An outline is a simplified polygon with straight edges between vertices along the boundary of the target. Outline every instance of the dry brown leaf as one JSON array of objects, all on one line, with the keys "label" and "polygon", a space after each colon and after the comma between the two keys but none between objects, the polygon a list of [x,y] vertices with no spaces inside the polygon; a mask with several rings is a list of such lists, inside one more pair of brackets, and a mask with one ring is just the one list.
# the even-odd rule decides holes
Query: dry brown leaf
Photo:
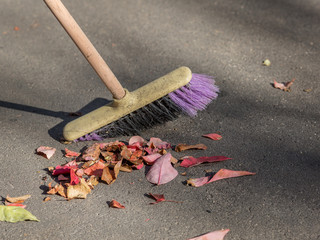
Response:
[{"label": "dry brown leaf", "polygon": [[25,195],[17,197],[11,197],[8,195],[7,194],[6,201],[7,201],[11,203],[23,203],[23,202],[31,197],[31,195]]},{"label": "dry brown leaf", "polygon": [[98,143],[96,143],[86,149],[83,154],[82,157],[84,160],[88,161],[92,160],[94,161],[99,159],[100,151],[100,144]]},{"label": "dry brown leaf", "polygon": [[93,175],[91,176],[90,177],[87,181],[88,186],[92,189],[99,183],[98,178],[98,177]]},{"label": "dry brown leaf", "polygon": [[181,152],[183,151],[192,149],[205,150],[207,149],[206,145],[202,144],[189,145],[185,144],[179,144],[175,147],[175,151],[177,152]]},{"label": "dry brown leaf", "polygon": [[84,178],[81,178],[80,183],[79,183],[76,185],[69,185],[67,188],[67,196],[68,200],[75,199],[85,199],[87,196],[91,191],[91,189]]}]

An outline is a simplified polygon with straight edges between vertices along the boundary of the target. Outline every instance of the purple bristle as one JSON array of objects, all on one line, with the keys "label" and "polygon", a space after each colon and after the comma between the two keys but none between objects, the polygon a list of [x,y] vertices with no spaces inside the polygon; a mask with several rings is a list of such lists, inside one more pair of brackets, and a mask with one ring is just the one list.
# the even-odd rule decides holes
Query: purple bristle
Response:
[{"label": "purple bristle", "polygon": [[214,99],[216,99],[218,95],[219,89],[214,83],[215,83],[214,79],[210,76],[199,74],[193,73],[191,81],[186,85],[175,91],[170,93],[169,94],[170,99],[184,111],[187,114],[192,117],[196,116],[198,110],[204,110],[209,103]]},{"label": "purple bristle", "polygon": [[99,136],[97,133],[93,132],[89,134],[87,134],[75,140],[74,141],[74,142],[83,141],[99,141],[103,140],[103,137]]}]

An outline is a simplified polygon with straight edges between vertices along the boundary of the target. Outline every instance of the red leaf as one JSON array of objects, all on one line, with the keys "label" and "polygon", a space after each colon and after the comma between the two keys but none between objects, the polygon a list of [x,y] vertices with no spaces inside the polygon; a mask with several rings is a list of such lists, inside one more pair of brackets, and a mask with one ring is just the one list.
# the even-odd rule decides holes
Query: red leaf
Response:
[{"label": "red leaf", "polygon": [[98,143],[96,143],[86,149],[83,154],[82,157],[84,160],[88,161],[92,160],[94,161],[99,159],[100,151],[100,144]]},{"label": "red leaf", "polygon": [[52,175],[68,174],[70,174],[70,171],[71,167],[67,166],[62,166],[58,165],[58,167],[57,165],[54,171],[53,169]]},{"label": "red leaf", "polygon": [[72,158],[77,157],[81,154],[80,153],[72,151],[66,148],[65,149],[65,157]]},{"label": "red leaf", "polygon": [[115,200],[112,200],[109,205],[109,207],[114,208],[124,209],[126,207],[124,206]]},{"label": "red leaf", "polygon": [[199,187],[212,182],[223,179],[237,177],[249,175],[255,175],[256,173],[245,171],[236,171],[225,169],[220,169],[219,171],[210,178],[210,176],[203,177],[201,178],[191,179],[187,180],[187,184],[195,187]]},{"label": "red leaf", "polygon": [[41,146],[39,147],[38,147],[36,151],[38,155],[40,155],[48,159],[50,159],[54,154],[56,150],[55,148],[45,146]]},{"label": "red leaf", "polygon": [[5,201],[5,205],[8,206],[14,206],[23,208],[27,208],[25,207],[27,206],[20,203],[12,203]]},{"label": "red leaf", "polygon": [[155,161],[155,162],[150,169],[146,176],[147,180],[150,182],[158,185],[167,183],[174,179],[178,174],[177,170],[171,166],[171,157],[172,157],[170,153],[167,153]]},{"label": "red leaf", "polygon": [[129,146],[132,145],[138,146],[142,147],[145,142],[145,141],[142,137],[138,136],[134,136],[132,137],[131,137],[128,144]]},{"label": "red leaf", "polygon": [[215,141],[223,139],[222,138],[222,136],[216,133],[210,133],[212,134],[207,134],[202,136],[205,137],[209,138],[213,140],[217,140]]},{"label": "red leaf", "polygon": [[79,183],[80,182],[79,178],[76,174],[74,169],[70,169],[70,183],[71,185],[75,185]]},{"label": "red leaf", "polygon": [[[70,179],[66,177],[62,174],[61,173],[58,177],[58,181],[67,181]],[[70,170],[69,169],[69,171],[70,171]]]},{"label": "red leaf", "polygon": [[190,240],[223,240],[225,236],[230,230],[228,229],[223,229],[225,230],[220,230],[208,233],[195,238],[189,239]]},{"label": "red leaf", "polygon": [[155,202],[149,203],[152,204],[156,204],[163,201],[166,201],[164,195],[162,194],[155,194],[149,193],[149,196],[153,198],[153,199],[157,201]]},{"label": "red leaf", "polygon": [[141,164],[137,165],[132,165],[132,168],[138,170],[142,169],[144,165],[142,162]]},{"label": "red leaf", "polygon": [[91,176],[89,175],[94,175],[100,177],[101,177],[104,167],[106,166],[102,160],[99,160],[98,162],[89,167],[84,170],[84,172],[85,174]]},{"label": "red leaf", "polygon": [[205,163],[210,162],[208,163],[214,162],[218,162],[227,160],[232,158],[230,158],[223,156],[219,156],[203,157],[195,158],[191,156],[187,156],[189,157],[184,158],[180,165],[182,167],[189,167],[198,165],[202,163]]}]

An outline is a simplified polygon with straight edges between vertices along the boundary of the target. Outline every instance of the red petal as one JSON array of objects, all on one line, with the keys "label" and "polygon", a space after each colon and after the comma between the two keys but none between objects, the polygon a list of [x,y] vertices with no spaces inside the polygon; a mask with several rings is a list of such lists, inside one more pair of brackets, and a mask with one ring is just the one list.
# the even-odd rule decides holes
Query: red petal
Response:
[{"label": "red petal", "polygon": [[213,140],[221,140],[222,138],[222,136],[216,133],[210,133],[212,134],[207,134],[202,136],[205,137],[209,138]]},{"label": "red petal", "polygon": [[231,230],[228,229],[224,229],[226,230],[221,230],[208,233],[198,237],[190,239],[188,240],[223,240],[226,234]]},{"label": "red petal", "polygon": [[158,185],[167,183],[174,179],[178,174],[177,170],[171,166],[171,157],[172,157],[170,153],[167,153],[155,161],[155,162],[150,169],[146,176],[147,180],[150,182]]}]

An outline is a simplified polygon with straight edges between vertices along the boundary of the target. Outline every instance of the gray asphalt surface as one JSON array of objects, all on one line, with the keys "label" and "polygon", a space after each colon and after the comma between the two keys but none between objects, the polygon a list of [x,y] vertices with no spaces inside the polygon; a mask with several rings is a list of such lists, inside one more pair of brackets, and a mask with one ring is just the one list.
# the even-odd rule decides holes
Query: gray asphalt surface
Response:
[{"label": "gray asphalt surface", "polygon": [[[58,141],[63,125],[72,119],[67,112],[89,112],[112,98],[89,65],[42,1],[20,0],[2,0],[0,11],[0,130],[0,197],[32,194],[26,208],[39,218],[40,222],[0,223],[0,239],[186,239],[224,228],[230,228],[225,240],[258,239],[320,239],[319,208],[320,179],[319,126],[320,5],[319,0],[200,0],[153,1],[105,0],[88,1],[82,0],[65,0],[64,3],[125,87],[134,90],[182,65],[188,66],[195,72],[214,76],[221,90],[219,98],[195,118],[182,117],[174,121],[143,132],[143,138],[158,137],[170,143],[205,143],[208,147],[207,151],[189,151],[183,154],[173,153],[177,158],[186,155],[200,156],[225,155],[233,159],[212,165],[201,165],[187,170],[187,176],[179,176],[167,185],[155,186],[146,181],[144,170],[121,174],[113,185],[99,184],[85,200],[64,201],[60,196],[52,196],[52,201],[44,203],[43,176],[51,179],[45,169],[65,162],[62,151],[65,146]],[[204,176],[206,169],[217,170],[221,168],[257,172],[255,176],[228,179],[195,188],[182,184],[187,178]],[[150,192],[164,194],[166,198],[184,202],[149,205],[150,200],[143,195]],[[49,160],[35,154],[35,149],[41,145],[58,148],[55,156]],[[273,88],[272,81],[286,82],[296,78],[289,93]],[[106,203],[114,198],[126,206],[124,210],[110,209]],[[200,135],[220,131],[224,139],[215,142]],[[67,147],[77,151],[91,143],[76,143]],[[268,68],[261,64],[267,57],[272,63]],[[128,141],[128,136],[116,139]],[[186,170],[178,167],[180,173]]]}]

